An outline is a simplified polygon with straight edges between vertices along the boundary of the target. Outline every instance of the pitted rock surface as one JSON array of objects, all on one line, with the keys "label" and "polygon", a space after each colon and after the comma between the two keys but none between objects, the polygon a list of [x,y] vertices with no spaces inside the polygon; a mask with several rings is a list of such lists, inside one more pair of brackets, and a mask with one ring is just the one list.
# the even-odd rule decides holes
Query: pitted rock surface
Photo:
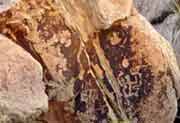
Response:
[{"label": "pitted rock surface", "polygon": [[48,99],[46,94],[45,93],[45,87],[43,82],[42,81],[42,69],[40,65],[37,61],[33,59],[31,55],[18,46],[9,39],[1,35],[0,36],[0,66],[1,64],[0,71],[0,122],[5,123],[26,122],[27,118],[29,118],[33,120],[33,118],[37,118],[41,113],[47,111],[48,105]]}]

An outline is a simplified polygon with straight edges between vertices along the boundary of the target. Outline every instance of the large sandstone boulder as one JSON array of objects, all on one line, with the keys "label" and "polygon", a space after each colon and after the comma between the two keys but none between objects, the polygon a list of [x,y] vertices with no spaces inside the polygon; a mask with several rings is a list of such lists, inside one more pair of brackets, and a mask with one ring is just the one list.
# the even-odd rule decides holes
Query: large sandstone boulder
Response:
[{"label": "large sandstone boulder", "polygon": [[31,55],[18,46],[9,39],[1,35],[0,36],[0,122],[3,123],[8,123],[25,122],[27,123],[26,119],[28,118],[33,120],[33,119],[38,117],[41,113],[46,111],[48,107],[47,101],[48,103],[47,97],[45,93],[45,89],[44,85],[42,81],[42,70],[41,66],[37,61],[33,59]]},{"label": "large sandstone boulder", "polygon": [[[63,0],[59,1],[49,0],[21,0],[16,6],[7,11],[0,14],[0,32],[12,39],[32,54],[42,64],[44,71],[44,79],[46,83],[46,88],[49,98],[49,112],[43,115],[40,120],[52,123],[65,122],[80,123],[106,123],[111,122],[115,123],[123,121],[135,123],[173,123],[177,110],[177,100],[180,95],[180,72],[172,49],[170,45],[160,34],[156,32],[146,19],[141,16],[133,7],[130,0],[123,1],[107,0],[103,2],[100,0],[88,0],[85,2],[82,0],[77,1],[73,0]],[[92,10],[92,4],[94,7]]]}]

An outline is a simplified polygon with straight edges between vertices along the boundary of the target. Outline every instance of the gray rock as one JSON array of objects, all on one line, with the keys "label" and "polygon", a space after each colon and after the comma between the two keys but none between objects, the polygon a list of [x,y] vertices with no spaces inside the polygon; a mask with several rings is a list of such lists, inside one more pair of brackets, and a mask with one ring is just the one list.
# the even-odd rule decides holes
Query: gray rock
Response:
[{"label": "gray rock", "polygon": [[134,2],[136,7],[140,13],[146,17],[153,25],[157,31],[169,41],[173,47],[174,50],[176,54],[177,60],[180,67],[180,32],[180,28],[179,24],[180,20],[180,15],[177,13],[172,13],[173,7],[172,0],[135,0]]},{"label": "gray rock", "polygon": [[170,9],[170,4],[169,4],[171,0],[134,0],[135,7],[139,10],[138,11],[150,21],[154,19],[156,17],[161,16],[162,13],[166,11],[169,11]]},{"label": "gray rock", "polygon": [[17,3],[19,0],[0,0],[0,12],[6,11],[7,10]]},{"label": "gray rock", "polygon": [[180,30],[176,31],[174,38],[174,41],[172,43],[173,47],[175,50],[176,57],[178,62],[179,68],[180,66]]},{"label": "gray rock", "polygon": [[0,121],[1,123],[5,123],[26,122],[27,118],[31,119],[35,118],[41,114],[43,112],[47,110],[48,106],[48,99],[45,93],[45,87],[43,82],[42,81],[42,68],[40,64],[35,60],[33,59],[31,55],[7,38],[1,35],[0,36]]},{"label": "gray rock", "polygon": [[162,23],[154,25],[155,29],[161,34],[169,41],[172,43],[175,37],[175,33],[177,32],[177,23],[179,19],[180,18],[176,15],[174,14],[170,15],[162,22]]},{"label": "gray rock", "polygon": [[148,19],[159,33],[165,37],[168,41],[172,42],[172,40],[174,40],[177,25],[178,19],[179,21],[179,16],[173,12],[173,7],[172,0],[135,0],[134,2],[136,7],[140,13]]}]

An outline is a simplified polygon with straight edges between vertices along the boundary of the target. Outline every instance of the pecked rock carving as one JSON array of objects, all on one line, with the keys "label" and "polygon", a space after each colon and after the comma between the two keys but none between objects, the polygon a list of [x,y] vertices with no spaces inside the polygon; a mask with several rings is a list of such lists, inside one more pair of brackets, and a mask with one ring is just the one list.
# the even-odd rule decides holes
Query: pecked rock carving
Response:
[{"label": "pecked rock carving", "polygon": [[180,74],[172,48],[162,36],[155,31],[152,27],[133,7],[132,0],[125,1],[121,0],[117,1],[113,0],[90,0],[85,1],[83,0],[61,0],[63,1],[55,0],[21,0],[16,6],[0,14],[0,32],[18,44],[31,54],[43,67],[43,79],[46,85],[46,92],[49,98],[49,111],[38,118],[38,121],[52,123],[80,123],[106,123],[113,122],[117,123],[121,121],[132,123],[173,123],[176,114],[177,100],[180,95],[179,88]]}]

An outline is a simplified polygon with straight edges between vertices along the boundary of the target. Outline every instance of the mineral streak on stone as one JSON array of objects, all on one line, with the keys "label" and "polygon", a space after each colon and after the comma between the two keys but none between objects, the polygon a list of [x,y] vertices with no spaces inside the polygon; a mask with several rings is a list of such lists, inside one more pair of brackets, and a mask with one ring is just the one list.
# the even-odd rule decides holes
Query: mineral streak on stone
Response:
[{"label": "mineral streak on stone", "polygon": [[46,111],[47,111],[48,105],[48,99],[46,94],[45,93],[45,87],[43,82],[42,81],[42,68],[38,62],[32,58],[32,56],[14,43],[9,39],[1,35],[0,36],[0,89],[0,122],[5,123],[25,122],[29,118],[36,118],[42,113]]},{"label": "mineral streak on stone", "polygon": [[[112,27],[109,29],[101,32],[100,35],[101,45],[110,64],[113,70],[113,73],[120,83],[119,84],[120,88],[120,92],[122,93],[124,101],[124,106],[127,108],[133,107],[134,104],[135,106],[137,102],[141,100],[141,98],[148,96],[153,86],[153,82],[154,76],[151,70],[151,65],[148,65],[142,53],[142,57],[135,58],[136,55],[137,57],[137,53],[133,50],[133,44],[137,42],[132,40],[132,28],[131,26],[127,27],[124,27],[120,25],[117,26]],[[112,40],[119,40],[119,44],[113,45],[110,43],[114,41]],[[117,38],[113,38],[115,32],[116,36],[117,34]],[[125,62],[130,62],[128,63],[123,63]]]},{"label": "mineral streak on stone", "polygon": [[[134,111],[138,112],[139,122],[173,122],[174,119],[171,117],[175,117],[176,107],[176,96],[175,89],[177,93],[178,92],[177,88],[176,88],[172,89],[174,87],[179,83],[179,80],[173,81],[172,76],[168,74],[169,69],[171,69],[170,71],[176,70],[175,71],[177,72],[174,76],[173,78],[178,79],[179,79],[179,76],[175,76],[177,74],[178,74],[176,61],[172,59],[174,59],[171,54],[167,53],[167,50],[163,49],[166,47],[169,47],[169,44],[162,39],[158,33],[145,21],[141,15],[137,14],[136,15],[136,16],[129,17],[129,19],[128,20],[121,23],[125,28],[132,27],[131,33],[130,34],[132,46],[131,48],[135,53],[134,57],[132,57],[132,60],[134,60],[132,67],[133,68],[131,72],[137,72],[138,68],[139,69],[140,79],[142,83],[147,83],[141,87],[140,92],[142,92],[147,96],[143,96],[145,97],[140,99],[141,100],[138,105],[134,106],[137,109]],[[152,106],[153,104],[154,109],[152,108],[147,108]],[[158,116],[154,115],[159,111]],[[142,96],[143,97],[142,93],[138,93]],[[168,48],[168,50],[173,50],[170,48]],[[169,61],[171,58],[171,62]],[[168,94],[170,91],[170,95]],[[144,90],[145,88],[145,91],[141,91]],[[150,94],[149,92],[150,89]],[[160,97],[162,98],[157,98]]]},{"label": "mineral streak on stone", "polygon": [[[37,0],[33,0],[29,1],[21,0],[18,6],[7,12],[1,13],[0,26],[1,27],[0,32],[6,35],[20,45],[34,56],[44,67],[50,76],[46,76],[45,79],[49,80],[53,79],[55,81],[59,81],[61,86],[57,91],[61,91],[65,86],[71,86],[71,83],[64,83],[65,81],[77,76],[79,72],[79,66],[77,58],[78,53],[81,46],[78,38],[76,33],[72,33],[64,23],[63,19],[57,9],[53,8],[49,2],[45,0],[41,1]],[[61,97],[61,93],[60,95],[53,95],[57,98],[63,100],[63,98],[71,98],[72,95],[70,93],[70,97]],[[8,20],[4,19],[8,16]]]},{"label": "mineral streak on stone", "polygon": [[75,99],[75,111],[77,115],[81,121],[82,122],[107,122],[108,118],[108,108],[103,98],[103,96],[98,87],[96,84],[96,78],[93,77],[91,73],[86,73],[83,80],[78,80],[75,82],[75,86],[74,91],[75,95],[77,95]]}]

